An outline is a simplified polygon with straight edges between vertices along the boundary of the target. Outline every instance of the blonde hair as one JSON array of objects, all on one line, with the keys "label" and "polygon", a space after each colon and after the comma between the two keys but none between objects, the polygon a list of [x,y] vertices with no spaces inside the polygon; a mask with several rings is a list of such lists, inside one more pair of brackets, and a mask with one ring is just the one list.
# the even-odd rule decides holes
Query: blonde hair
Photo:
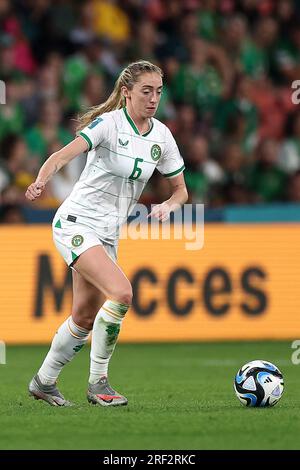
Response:
[{"label": "blonde hair", "polygon": [[143,73],[149,73],[156,72],[163,78],[163,72],[159,67],[147,61],[141,60],[130,64],[122,71],[115,84],[113,91],[107,100],[103,103],[97,106],[92,107],[84,114],[78,118],[79,125],[78,126],[77,131],[81,130],[101,114],[122,108],[124,105],[123,97],[121,93],[121,87],[126,86],[130,91]]}]

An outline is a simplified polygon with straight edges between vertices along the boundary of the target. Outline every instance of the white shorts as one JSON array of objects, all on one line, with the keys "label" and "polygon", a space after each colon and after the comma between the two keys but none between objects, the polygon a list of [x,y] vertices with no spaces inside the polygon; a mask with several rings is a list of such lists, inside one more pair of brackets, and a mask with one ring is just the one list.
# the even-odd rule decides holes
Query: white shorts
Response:
[{"label": "white shorts", "polygon": [[109,244],[100,239],[99,235],[91,228],[85,225],[71,221],[77,218],[73,216],[64,216],[58,213],[54,218],[52,225],[53,237],[54,242],[58,250],[70,268],[73,263],[83,252],[92,247],[98,245],[103,246],[107,253],[115,263],[117,259],[117,246]]}]

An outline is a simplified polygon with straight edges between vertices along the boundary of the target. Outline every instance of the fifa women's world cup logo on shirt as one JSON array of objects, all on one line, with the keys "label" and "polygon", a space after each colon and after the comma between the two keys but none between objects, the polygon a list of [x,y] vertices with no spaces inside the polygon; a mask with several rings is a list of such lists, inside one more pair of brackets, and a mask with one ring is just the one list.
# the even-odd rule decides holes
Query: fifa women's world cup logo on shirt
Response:
[{"label": "fifa women's world cup logo on shirt", "polygon": [[161,156],[161,149],[159,145],[155,144],[151,147],[151,158],[155,161],[157,161]]}]

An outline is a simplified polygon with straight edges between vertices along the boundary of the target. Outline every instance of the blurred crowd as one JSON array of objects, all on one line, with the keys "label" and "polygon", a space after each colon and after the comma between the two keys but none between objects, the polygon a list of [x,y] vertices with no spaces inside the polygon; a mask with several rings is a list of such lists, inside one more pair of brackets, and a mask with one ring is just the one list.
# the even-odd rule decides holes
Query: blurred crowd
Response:
[{"label": "blurred crowd", "polygon": [[[42,197],[33,204],[23,198],[25,190],[35,178],[40,167],[48,156],[74,138],[78,114],[104,101],[109,95],[122,68],[132,61],[139,59],[149,60],[161,66],[164,72],[164,89],[157,117],[169,126],[175,137],[186,164],[185,178],[189,193],[189,202],[203,202],[209,207],[221,207],[228,204],[251,204],[283,201],[300,202],[300,106],[292,102],[292,83],[300,78],[300,3],[295,0],[6,0],[0,0],[0,78],[1,82],[0,127],[0,214],[2,223],[23,221],[22,206],[56,208],[70,192],[85,165],[85,155],[78,156],[51,179]],[[147,186],[141,201],[148,205],[159,202],[168,197],[168,182],[156,172]],[[3,105],[3,90],[7,100]]]}]

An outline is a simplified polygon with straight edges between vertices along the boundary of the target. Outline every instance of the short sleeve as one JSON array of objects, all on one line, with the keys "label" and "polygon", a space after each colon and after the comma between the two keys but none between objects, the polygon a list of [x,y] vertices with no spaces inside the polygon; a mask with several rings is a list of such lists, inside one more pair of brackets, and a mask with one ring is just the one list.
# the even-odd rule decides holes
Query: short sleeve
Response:
[{"label": "short sleeve", "polygon": [[164,150],[162,155],[156,167],[162,175],[168,178],[176,176],[183,172],[185,168],[183,159],[180,154],[178,147],[172,134],[168,128],[166,128],[166,141]]},{"label": "short sleeve", "polygon": [[90,124],[81,130],[77,135],[82,136],[88,145],[88,151],[92,150],[100,144],[105,139],[108,134],[108,130],[109,120],[107,116],[99,116],[93,120]]}]

